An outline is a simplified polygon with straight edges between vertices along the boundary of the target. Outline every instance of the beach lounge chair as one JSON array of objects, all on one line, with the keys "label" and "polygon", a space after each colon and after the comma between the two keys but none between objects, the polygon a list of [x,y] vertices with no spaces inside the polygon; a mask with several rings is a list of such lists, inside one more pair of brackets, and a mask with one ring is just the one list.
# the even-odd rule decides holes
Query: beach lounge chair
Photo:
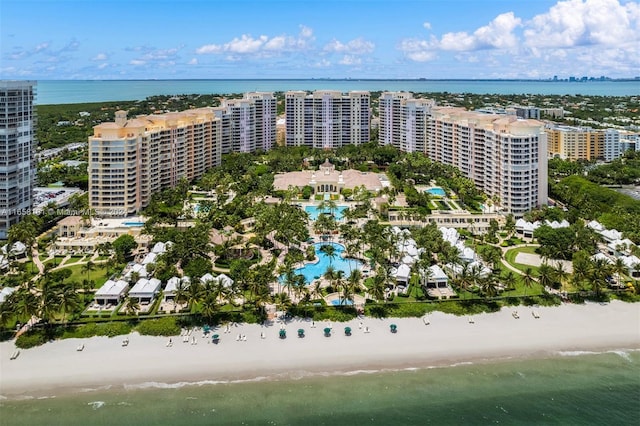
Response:
[{"label": "beach lounge chair", "polygon": [[129,341],[128,338],[126,338],[122,341],[122,345],[123,347],[128,346]]},{"label": "beach lounge chair", "polygon": [[21,351],[17,350],[15,351],[14,351],[10,358],[10,360],[14,360],[15,359],[19,356],[20,352]]},{"label": "beach lounge chair", "polygon": [[76,349],[78,351],[83,351],[84,347],[84,344],[80,344]]},{"label": "beach lounge chair", "polygon": [[519,319],[519,316],[517,311],[513,311],[512,315],[514,318],[515,319]]},{"label": "beach lounge chair", "polygon": [[365,333],[370,333],[369,327],[367,326],[365,326],[364,334]]},{"label": "beach lounge chair", "polygon": [[428,317],[426,316],[425,315],[422,319],[424,324],[426,325],[430,325],[430,321]]},{"label": "beach lounge chair", "polygon": [[475,323],[473,318],[472,317],[468,317],[468,321],[470,324],[474,324]]},{"label": "beach lounge chair", "polygon": [[532,316],[537,319],[541,318],[540,317],[538,313],[536,312],[538,311],[533,310],[532,312]]}]

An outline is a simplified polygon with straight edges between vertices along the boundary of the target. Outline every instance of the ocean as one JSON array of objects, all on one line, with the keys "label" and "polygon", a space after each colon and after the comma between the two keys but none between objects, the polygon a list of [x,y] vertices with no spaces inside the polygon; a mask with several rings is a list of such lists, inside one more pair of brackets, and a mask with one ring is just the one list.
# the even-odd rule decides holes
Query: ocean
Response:
[{"label": "ocean", "polygon": [[38,81],[36,103],[42,105],[114,101],[139,100],[156,95],[201,94],[227,94],[260,91],[317,90],[325,89],[338,90],[345,92],[353,90],[386,91],[439,92],[485,94],[519,94],[576,95],[625,96],[640,95],[640,81],[613,81],[561,82],[529,80],[337,80],[304,79],[300,80],[44,80]]},{"label": "ocean", "polygon": [[127,385],[78,393],[53,395],[40,399],[0,401],[0,424],[5,425],[234,425],[418,425],[481,424],[636,425],[640,416],[640,351],[607,351],[599,353],[587,352],[562,352],[546,358],[514,359],[449,365],[444,367],[315,375],[293,374],[297,377],[266,378],[234,383],[196,383]]}]

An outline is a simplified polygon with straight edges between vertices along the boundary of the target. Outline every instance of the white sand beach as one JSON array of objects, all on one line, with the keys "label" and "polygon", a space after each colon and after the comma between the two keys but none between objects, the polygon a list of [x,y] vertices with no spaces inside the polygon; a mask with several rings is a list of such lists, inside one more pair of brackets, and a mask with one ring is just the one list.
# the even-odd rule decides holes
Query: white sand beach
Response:
[{"label": "white sand beach", "polygon": [[[181,336],[172,337],[173,346],[167,346],[168,338],[141,336],[136,333],[114,338],[99,337],[56,341],[43,346],[22,351],[16,359],[10,359],[16,349],[13,342],[0,342],[0,396],[11,399],[29,396],[49,395],[56,391],[76,391],[114,386],[188,382],[241,380],[262,377],[299,377],[309,373],[353,371],[435,366],[512,357],[546,357],[566,351],[597,351],[619,349],[640,350],[640,305],[614,301],[605,305],[590,303],[583,305],[566,304],[560,307],[517,307],[504,309],[498,313],[461,317],[436,312],[430,315],[428,325],[420,318],[394,319],[378,319],[366,318],[345,323],[333,323],[332,337],[324,337],[323,330],[330,322],[319,322],[311,329],[311,322],[294,320],[286,324],[287,339],[279,339],[280,323],[267,326],[239,324],[231,327],[230,333],[224,333],[225,327],[214,330],[221,338],[218,345],[202,338],[202,330],[194,334],[198,344],[184,343]],[[304,327],[306,337],[298,338],[296,331]],[[352,336],[345,336],[344,326],[352,327]],[[390,333],[390,324],[397,324],[397,334]],[[246,334],[246,341],[235,341],[239,334]],[[125,336],[130,340],[128,346],[121,346]],[[518,311],[519,319],[513,315],[513,310]],[[540,318],[532,316],[534,309]],[[76,350],[83,343],[84,350]]]}]

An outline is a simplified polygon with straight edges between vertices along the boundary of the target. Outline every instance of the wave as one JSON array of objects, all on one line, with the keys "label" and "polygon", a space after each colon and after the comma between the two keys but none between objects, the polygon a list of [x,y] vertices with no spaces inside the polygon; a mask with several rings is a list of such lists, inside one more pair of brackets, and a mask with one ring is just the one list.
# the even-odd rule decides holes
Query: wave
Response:
[{"label": "wave", "polygon": [[105,404],[105,402],[103,401],[92,401],[94,402],[90,402],[86,405],[92,406],[93,409],[96,410],[103,407]]},{"label": "wave", "polygon": [[112,385],[103,385],[105,386],[101,386],[94,388],[83,388],[78,391],[84,393],[88,392],[92,392],[103,391],[108,390],[112,388]]},{"label": "wave", "polygon": [[565,357],[571,357],[587,355],[615,354],[619,356],[629,362],[634,362],[629,353],[640,351],[640,349],[613,349],[615,350],[593,351],[561,351],[555,352],[559,355]]}]

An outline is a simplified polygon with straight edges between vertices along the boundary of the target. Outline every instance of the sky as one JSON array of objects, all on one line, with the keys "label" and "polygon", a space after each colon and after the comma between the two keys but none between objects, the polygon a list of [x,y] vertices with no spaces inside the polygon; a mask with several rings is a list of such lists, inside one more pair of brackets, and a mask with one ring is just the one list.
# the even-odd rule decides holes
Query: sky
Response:
[{"label": "sky", "polygon": [[0,5],[0,79],[138,79],[319,78],[442,79],[523,78],[542,79],[575,76],[635,77],[640,75],[640,2],[624,0],[282,0],[1,0]]}]

